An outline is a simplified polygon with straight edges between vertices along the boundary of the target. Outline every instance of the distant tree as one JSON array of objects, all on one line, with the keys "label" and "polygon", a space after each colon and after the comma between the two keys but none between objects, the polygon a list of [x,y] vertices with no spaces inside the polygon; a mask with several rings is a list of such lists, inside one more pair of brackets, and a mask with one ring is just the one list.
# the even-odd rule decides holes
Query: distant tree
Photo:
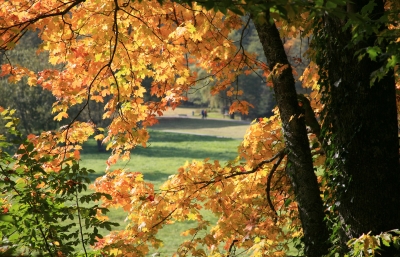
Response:
[{"label": "distant tree", "polygon": [[[7,77],[0,79],[0,106],[12,108],[17,110],[16,116],[20,119],[20,124],[22,127],[22,131],[26,134],[37,132],[44,130],[51,130],[57,128],[57,122],[53,121],[52,106],[56,99],[49,90],[45,90],[41,87],[34,84],[28,85],[27,79],[25,78],[15,84],[9,82]],[[36,73],[49,67],[48,60],[48,54],[43,53],[35,57],[35,53],[42,40],[33,32],[28,32],[20,39],[18,47],[3,55],[0,60],[0,64],[6,64],[10,62],[24,67],[28,67]]]},{"label": "distant tree", "polygon": [[[37,133],[44,130],[52,130],[56,129],[60,126],[60,122],[54,120],[53,105],[56,100],[51,91],[44,89],[33,82],[30,82],[25,78],[15,83],[8,81],[8,77],[0,78],[0,106],[8,107],[17,110],[16,115],[20,120],[21,131],[25,134],[33,133]],[[36,32],[28,31],[19,41],[18,46],[1,57],[0,64],[12,63],[14,65],[20,65],[23,67],[27,67],[36,73],[49,68],[55,68],[48,61],[48,54],[43,52],[35,56],[42,41]],[[79,119],[84,121],[91,120],[101,127],[106,127],[109,123],[108,119],[103,119],[102,116],[105,104],[100,102],[91,101],[88,108],[81,112],[81,105],[74,106],[68,111],[70,118],[61,124],[66,124],[79,113]],[[62,64],[57,68],[62,69]]]}]

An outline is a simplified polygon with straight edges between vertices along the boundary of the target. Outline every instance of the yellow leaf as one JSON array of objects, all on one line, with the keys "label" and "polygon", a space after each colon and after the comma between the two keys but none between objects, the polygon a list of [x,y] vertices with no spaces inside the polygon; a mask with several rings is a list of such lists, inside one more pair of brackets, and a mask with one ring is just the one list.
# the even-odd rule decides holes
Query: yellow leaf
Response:
[{"label": "yellow leaf", "polygon": [[65,112],[61,112],[55,116],[54,119],[55,120],[59,121],[63,119],[64,118],[68,118],[68,114]]},{"label": "yellow leaf", "polygon": [[182,85],[186,82],[186,78],[185,77],[181,77],[177,79],[176,82],[178,85]]},{"label": "yellow leaf", "polygon": [[49,57],[49,63],[53,64],[51,65],[56,65],[58,62],[59,61],[59,57],[57,56],[53,56]]},{"label": "yellow leaf", "polygon": [[193,34],[194,33],[196,32],[196,29],[193,24],[189,23],[190,24],[186,24],[188,25],[186,26],[188,31]]},{"label": "yellow leaf", "polygon": [[99,53],[95,55],[95,61],[97,62],[101,59],[102,55],[102,53]]},{"label": "yellow leaf", "polygon": [[196,220],[197,218],[197,214],[193,213],[190,213],[186,216],[188,216],[188,220]]},{"label": "yellow leaf", "polygon": [[29,77],[27,82],[29,86],[36,86],[37,84],[37,78],[35,77]]},{"label": "yellow leaf", "polygon": [[103,140],[104,138],[104,134],[99,134],[95,136],[94,139],[97,140]]},{"label": "yellow leaf", "polygon": [[135,182],[142,182],[143,180],[143,174],[139,174],[135,176]]},{"label": "yellow leaf", "polygon": [[5,126],[5,127],[9,127],[13,126],[14,123],[12,121],[8,122]]}]

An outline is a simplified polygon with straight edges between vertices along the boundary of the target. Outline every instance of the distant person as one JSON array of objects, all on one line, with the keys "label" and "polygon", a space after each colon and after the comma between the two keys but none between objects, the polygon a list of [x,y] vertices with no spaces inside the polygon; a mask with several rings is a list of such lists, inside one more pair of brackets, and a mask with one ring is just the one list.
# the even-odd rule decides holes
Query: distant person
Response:
[{"label": "distant person", "polygon": [[204,118],[207,118],[207,110],[205,110],[204,113]]},{"label": "distant person", "polygon": [[206,118],[205,117],[205,111],[203,110],[201,110],[202,119]]}]

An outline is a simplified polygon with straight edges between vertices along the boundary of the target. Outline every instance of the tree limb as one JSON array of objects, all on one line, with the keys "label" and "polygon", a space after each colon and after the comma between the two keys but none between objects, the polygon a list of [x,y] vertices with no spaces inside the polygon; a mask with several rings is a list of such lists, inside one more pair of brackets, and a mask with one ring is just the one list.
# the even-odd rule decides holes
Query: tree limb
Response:
[{"label": "tree limb", "polygon": [[278,215],[272,202],[270,194],[272,177],[273,177],[274,173],[281,162],[286,155],[287,154],[283,151],[282,151],[280,152],[279,153],[279,157],[277,161],[273,166],[267,178],[267,185],[266,189],[267,201],[269,206],[274,213],[275,214],[274,221],[275,223],[277,220]]},{"label": "tree limb", "polygon": [[230,257],[233,249],[236,242],[238,242],[238,240],[234,239],[236,240],[233,240],[229,248],[227,257]]},{"label": "tree limb", "polygon": [[248,171],[240,172],[236,172],[232,174],[223,177],[225,179],[241,175],[251,174],[256,172],[265,164],[270,163],[276,159],[279,158],[283,158],[282,155],[285,156],[286,154],[286,148],[284,148],[272,157],[270,159],[264,160],[257,164],[252,170]]}]

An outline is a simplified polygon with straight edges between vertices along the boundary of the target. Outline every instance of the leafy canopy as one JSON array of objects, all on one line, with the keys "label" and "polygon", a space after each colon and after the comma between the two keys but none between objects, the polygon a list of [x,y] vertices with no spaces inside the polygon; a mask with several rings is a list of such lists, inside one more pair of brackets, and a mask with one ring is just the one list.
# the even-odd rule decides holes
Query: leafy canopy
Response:
[{"label": "leafy canopy", "polygon": [[[37,72],[10,62],[2,65],[1,76],[7,77],[9,83],[16,83],[26,76],[29,86],[40,86],[57,97],[52,109],[55,120],[60,121],[68,117],[67,109],[80,104],[90,110],[89,101],[106,102],[103,117],[111,119],[105,135],[97,135],[96,139],[103,141],[112,152],[107,164],[109,169],[119,158],[129,159],[130,150],[139,145],[145,146],[150,134],[147,130],[167,108],[174,108],[186,99],[186,92],[200,81],[213,81],[212,93],[224,92],[231,103],[230,112],[238,111],[247,113],[252,104],[241,99],[242,92],[236,88],[237,77],[242,74],[255,73],[268,79],[281,72],[284,67],[278,67],[272,71],[254,55],[245,51],[240,40],[239,45],[231,39],[230,33],[249,24],[249,16],[240,16],[249,11],[255,19],[261,19],[263,11],[271,9],[273,18],[282,17],[286,20],[277,22],[283,34],[289,37],[298,35],[299,30],[309,30],[312,18],[317,18],[322,12],[334,10],[337,15],[342,15],[339,8],[344,1],[271,1],[267,3],[256,1],[204,1],[199,3],[110,0],[103,1],[89,0],[62,1],[46,0],[36,1],[20,0],[10,1],[2,0],[0,6],[0,45],[4,54],[15,46],[27,30],[37,31],[43,41],[38,51],[49,53],[49,62],[55,67]],[[277,111],[274,116],[254,121],[238,149],[238,157],[227,164],[209,160],[188,162],[159,189],[144,181],[141,173],[124,170],[109,170],[107,174],[95,181],[94,188],[99,192],[109,194],[112,198],[103,198],[103,207],[122,207],[128,212],[126,229],[114,232],[102,239],[98,238],[95,247],[108,255],[123,256],[145,256],[151,247],[159,247],[163,244],[157,237],[157,232],[162,226],[184,220],[196,221],[195,227],[183,233],[193,237],[176,250],[178,254],[221,256],[239,246],[255,256],[267,255],[283,257],[288,248],[288,242],[298,240],[302,235],[295,200],[285,173],[286,152]],[[79,112],[59,131],[30,137],[29,152],[50,154],[51,160],[39,164],[44,172],[63,172],[64,157],[79,159],[79,146],[95,133],[96,125],[90,121],[80,121]],[[320,109],[317,80],[317,66],[311,62],[301,77],[304,86],[313,90],[309,97],[314,110]],[[316,136],[310,133],[310,143],[313,147],[315,166],[319,167],[323,161]],[[217,223],[212,225],[201,215],[204,208],[219,217]],[[144,101],[145,88],[142,81],[151,77],[150,94],[157,98]],[[381,53],[372,48],[366,51],[372,58]],[[202,70],[202,76],[198,77],[197,68]]]}]

